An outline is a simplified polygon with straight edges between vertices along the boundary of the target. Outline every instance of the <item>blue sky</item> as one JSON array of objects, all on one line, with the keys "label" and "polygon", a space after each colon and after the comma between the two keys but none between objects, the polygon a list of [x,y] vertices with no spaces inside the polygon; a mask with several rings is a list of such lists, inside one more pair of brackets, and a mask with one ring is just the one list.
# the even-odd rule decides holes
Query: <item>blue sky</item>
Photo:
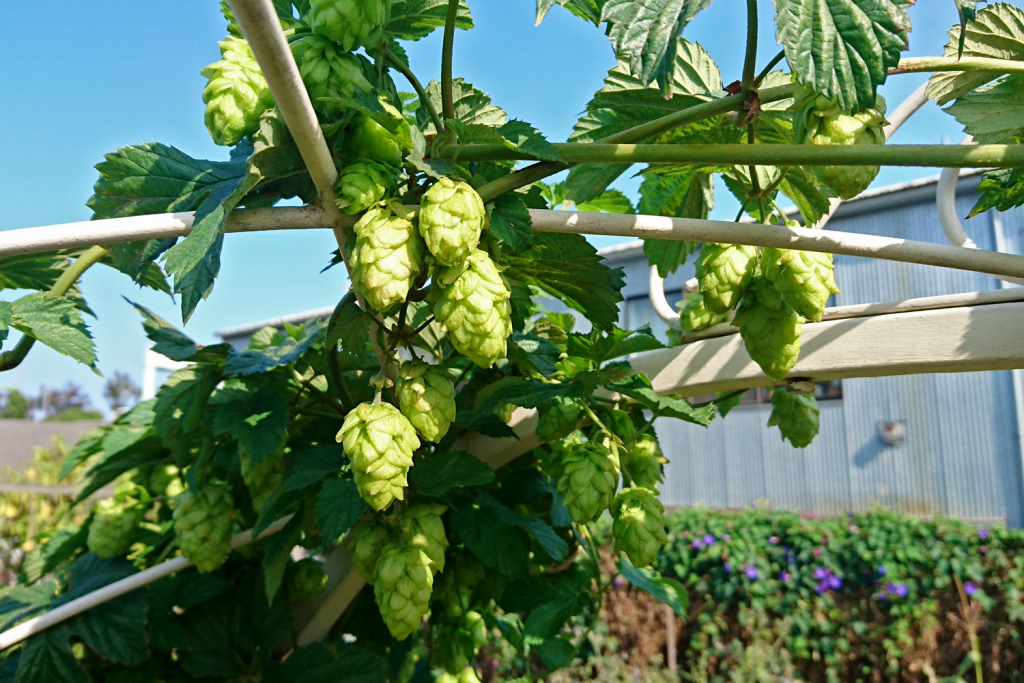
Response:
[{"label": "blue sky", "polygon": [[[219,58],[217,43],[226,33],[216,0],[78,0],[45,3],[2,3],[0,20],[9,30],[0,44],[0,155],[0,231],[90,219],[86,203],[97,175],[92,166],[118,146],[154,140],[173,145],[193,156],[224,160],[228,150],[214,146],[203,125],[201,68]],[[554,141],[566,139],[578,114],[616,61],[604,33],[555,6],[540,27],[534,27],[534,0],[469,0],[477,28],[457,35],[453,72],[482,88],[512,116],[531,122]],[[216,330],[265,318],[336,304],[347,284],[341,268],[319,274],[335,245],[329,231],[232,235],[226,240],[220,276],[210,299],[200,305],[185,331],[202,343],[216,342]],[[106,267],[94,267],[84,277],[83,290],[98,319],[89,321],[97,342],[100,370],[108,375],[117,370],[128,372],[140,382],[146,341],[137,315],[121,296],[128,296],[180,326],[179,307],[165,296],[135,287],[128,278]],[[701,42],[715,58],[727,83],[739,77],[744,52],[743,0],[717,0],[686,28],[686,38]],[[83,384],[100,407],[103,380],[81,365],[39,346],[21,367],[0,377],[0,387],[15,386],[34,395],[41,385]],[[910,10],[914,27],[908,56],[940,55],[955,17],[953,1],[925,0]],[[892,141],[898,143],[957,142],[962,134],[956,122],[930,103]],[[424,83],[439,76],[440,31],[408,48],[413,68]],[[761,0],[759,66],[776,53],[771,2]],[[922,74],[894,78],[881,90],[893,108],[927,78]],[[935,169],[889,169],[884,169],[874,184],[879,186],[935,174]],[[714,217],[731,220],[738,205],[720,185]],[[617,185],[631,194],[639,184],[634,179]],[[597,238],[596,246],[608,246],[624,240]]]}]

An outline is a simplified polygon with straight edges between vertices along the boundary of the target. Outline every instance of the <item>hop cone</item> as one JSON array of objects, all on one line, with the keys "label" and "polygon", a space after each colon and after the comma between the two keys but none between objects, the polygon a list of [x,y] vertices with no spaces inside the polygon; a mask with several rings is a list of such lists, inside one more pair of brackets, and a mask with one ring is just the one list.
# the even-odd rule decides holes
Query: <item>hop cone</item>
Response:
[{"label": "hop cone", "polygon": [[561,458],[562,473],[557,482],[557,489],[563,497],[563,501],[575,522],[583,524],[596,520],[612,503],[619,480],[619,463],[613,452],[604,446],[594,442],[588,442],[564,453]]},{"label": "hop cone", "polygon": [[129,482],[119,486],[114,497],[101,500],[97,504],[88,530],[87,543],[89,550],[104,559],[123,556],[130,546],[132,533],[137,525],[141,521],[145,511],[139,504],[137,487]]},{"label": "hop cone", "polygon": [[816,398],[812,395],[795,395],[781,388],[774,391],[772,397],[773,409],[767,426],[778,426],[782,435],[783,439],[788,439],[795,448],[805,448],[812,442],[819,430],[819,419],[820,413]]},{"label": "hop cone", "polygon": [[488,368],[507,354],[507,338],[512,334],[510,292],[507,281],[487,254],[479,249],[468,256],[464,264],[442,270],[440,274],[441,296],[434,308],[436,321],[445,326],[449,338],[456,350],[469,358],[480,367]]},{"label": "hop cone", "polygon": [[380,32],[387,20],[390,10],[391,0],[311,0],[308,13],[306,18],[314,34],[324,36],[330,40],[341,44],[341,48],[348,53],[363,45],[373,47],[380,38]]},{"label": "hop cone", "polygon": [[402,511],[399,521],[406,546],[412,546],[421,549],[430,559],[433,564],[432,569],[435,573],[444,571],[445,562],[445,550],[448,545],[443,522],[441,516],[447,508],[443,505],[433,504],[420,504],[411,506]]},{"label": "hop cone", "polygon": [[487,213],[481,197],[471,186],[462,181],[454,181],[446,177],[433,185],[422,197],[419,229],[430,252],[441,265],[452,266],[460,262],[477,248],[481,232],[487,222]]},{"label": "hop cone", "polygon": [[250,454],[244,451],[240,453],[241,471],[242,476],[249,490],[254,510],[259,512],[270,497],[275,492],[282,482],[287,471],[287,465],[283,451],[278,451],[255,464]]},{"label": "hop cone", "polygon": [[616,552],[624,552],[636,567],[645,567],[654,562],[661,547],[667,540],[664,519],[664,508],[654,492],[644,487],[634,487],[622,490],[616,497],[612,506],[613,530]]},{"label": "hop cone", "polygon": [[663,467],[668,461],[664,456],[656,437],[646,432],[628,446],[624,464],[636,486],[642,487],[657,492],[659,484],[663,482]]},{"label": "hop cone", "polygon": [[767,375],[780,380],[793,369],[799,357],[802,323],[799,316],[767,278],[760,276],[753,280],[734,320],[734,324],[740,327],[741,335],[748,353]]},{"label": "hop cone", "polygon": [[478,677],[475,669],[467,666],[461,670],[458,676],[452,675],[446,671],[441,674],[435,679],[435,683],[481,683]]},{"label": "hop cone", "polygon": [[575,430],[562,439],[554,442],[550,444],[551,453],[545,467],[545,472],[556,484],[561,478],[564,473],[563,461],[566,454],[585,444],[581,433],[577,430]]},{"label": "hop cone", "polygon": [[322,98],[337,98],[350,99],[359,94],[370,92],[374,87],[364,75],[361,58],[348,52],[335,43],[321,36],[308,35],[292,44],[292,52],[299,66],[300,74],[315,108],[321,113],[333,111],[335,106],[318,100]]},{"label": "hop cone", "polygon": [[370,160],[359,160],[346,167],[341,173],[335,189],[336,203],[345,215],[356,215],[365,211],[378,202],[393,195],[397,190],[394,172],[387,166]]},{"label": "hop cone", "polygon": [[447,618],[453,620],[461,618],[468,608],[473,605],[472,597],[476,588],[486,577],[486,571],[484,567],[475,557],[464,554],[459,554],[454,557],[453,561],[446,564],[447,571],[438,574],[434,597],[440,603]]},{"label": "hop cone", "polygon": [[414,360],[404,363],[401,367],[397,390],[401,412],[405,415],[423,438],[436,444],[446,435],[456,415],[455,386],[448,371],[438,366],[432,366],[422,361]]},{"label": "hop cone", "polygon": [[696,265],[696,274],[706,310],[714,314],[723,315],[736,306],[751,280],[756,268],[758,251],[756,247],[737,245],[723,245],[711,243],[704,243]]},{"label": "hop cone", "polygon": [[352,271],[353,289],[363,294],[371,305],[382,313],[405,300],[420,270],[423,254],[422,240],[408,216],[398,203],[391,203],[387,206],[371,208],[353,227],[357,237],[350,261]]},{"label": "hop cone", "polygon": [[293,601],[316,597],[322,593],[327,581],[327,577],[322,567],[321,563],[311,558],[307,558],[288,566],[287,585],[289,597]]},{"label": "hop cone", "polygon": [[337,437],[343,444],[344,451],[352,462],[355,481],[360,494],[377,511],[385,509],[395,500],[404,500],[408,469],[413,465],[412,454],[420,445],[413,426],[394,406],[386,403],[375,404],[362,403],[348,414]]},{"label": "hop cone", "polygon": [[186,490],[174,514],[175,526],[178,546],[184,556],[197,566],[200,572],[212,572],[222,564],[230,552],[230,545],[233,520],[233,500],[229,489],[224,484],[210,484],[197,491]]},{"label": "hop cone", "polygon": [[428,611],[433,583],[432,561],[420,548],[412,546],[401,548],[395,545],[389,545],[382,552],[374,587],[375,597],[384,621],[395,638],[402,641],[415,632]]},{"label": "hop cone", "polygon": [[363,113],[356,114],[348,131],[344,143],[346,152],[353,158],[363,158],[398,166],[402,163],[405,146],[411,135],[409,124],[399,111],[387,101],[379,100],[382,107],[393,116],[387,127]]},{"label": "hop cone", "polygon": [[[885,143],[884,127],[887,123],[884,117],[885,101],[879,96],[876,101],[876,108],[856,114],[843,112],[823,98],[818,98],[809,121],[811,143],[815,145],[881,145]],[[880,171],[880,166],[823,166],[814,168],[815,174],[820,181],[844,200],[851,199],[866,190]]]},{"label": "hop cone", "polygon": [[553,403],[541,409],[540,415],[536,432],[542,442],[548,442],[564,438],[575,430],[583,409],[574,401],[558,396]]},{"label": "hop cone", "polygon": [[169,498],[174,498],[183,492],[184,488],[179,477],[179,469],[173,465],[157,466],[150,476],[149,487],[150,492],[155,496],[165,496]]},{"label": "hop cone", "polygon": [[393,540],[390,528],[371,517],[359,523],[351,532],[350,550],[353,556],[353,565],[364,579],[369,583],[374,583],[376,570],[383,548]]},{"label": "hop cone", "polygon": [[840,292],[834,281],[832,254],[793,250],[765,249],[764,254],[764,274],[782,294],[785,301],[793,307],[795,311],[806,319],[816,322],[820,322],[829,297]]},{"label": "hop cone", "polygon": [[219,145],[232,146],[258,131],[260,118],[266,109],[274,105],[274,99],[246,40],[230,37],[219,43],[223,59],[204,68],[200,74],[209,80],[203,91],[203,100],[206,105],[205,120],[206,126],[214,142]]},{"label": "hop cone", "polygon": [[711,312],[705,307],[703,294],[697,292],[686,293],[685,299],[680,304],[680,328],[685,331],[696,331],[704,329],[727,320],[729,314],[716,314]]}]

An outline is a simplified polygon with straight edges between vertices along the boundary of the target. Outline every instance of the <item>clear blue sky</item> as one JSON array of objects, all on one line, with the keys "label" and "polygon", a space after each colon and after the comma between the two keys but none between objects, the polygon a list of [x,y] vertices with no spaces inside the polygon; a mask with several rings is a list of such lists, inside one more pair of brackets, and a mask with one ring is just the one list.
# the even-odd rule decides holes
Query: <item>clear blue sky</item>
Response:
[{"label": "clear blue sky", "polygon": [[[149,140],[171,144],[196,157],[225,159],[228,151],[212,144],[203,124],[201,68],[219,58],[217,43],[226,30],[215,0],[61,0],[45,3],[2,3],[0,19],[9,29],[0,43],[0,159],[0,231],[90,219],[86,203],[97,175],[92,166],[117,147]],[[469,0],[477,28],[457,36],[453,71],[481,88],[513,116],[531,122],[554,141],[566,139],[577,116],[615,62],[609,43],[602,32],[555,6],[540,27],[534,27],[535,0]],[[328,231],[230,235],[225,244],[220,277],[210,299],[201,304],[185,330],[203,344],[217,341],[214,333],[229,326],[336,304],[347,285],[341,268],[319,274],[335,246]],[[181,324],[178,306],[163,295],[137,289],[127,277],[105,267],[95,267],[84,276],[83,289],[98,319],[89,321],[97,342],[100,368],[106,375],[120,369],[141,381],[145,340],[137,315],[121,295],[144,304],[176,324]],[[743,0],[717,0],[686,29],[686,36],[707,46],[728,83],[738,78],[743,59]],[[0,376],[0,386],[16,386],[34,395],[41,385],[55,386],[72,380],[85,386],[100,407],[103,380],[67,358],[39,346],[19,369]],[[910,10],[914,26],[909,55],[940,55],[956,15],[952,1],[926,0]],[[899,143],[957,142],[962,132],[954,120],[930,104],[893,139]],[[424,83],[439,76],[440,31],[408,48],[413,67]],[[894,77],[882,90],[892,108],[927,78],[921,74]],[[762,0],[760,65],[776,53],[771,1]],[[932,175],[932,169],[883,169],[876,186]],[[714,216],[731,220],[738,205],[720,184]],[[626,181],[617,186],[633,194],[638,182]],[[623,241],[601,237],[594,243],[602,247]]]}]

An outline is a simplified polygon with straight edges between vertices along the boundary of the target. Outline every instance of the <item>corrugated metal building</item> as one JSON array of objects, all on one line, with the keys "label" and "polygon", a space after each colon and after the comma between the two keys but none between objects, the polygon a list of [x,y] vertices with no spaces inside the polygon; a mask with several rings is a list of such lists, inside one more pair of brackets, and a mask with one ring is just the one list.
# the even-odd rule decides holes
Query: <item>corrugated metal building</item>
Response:
[{"label": "corrugated metal building", "polygon": [[[703,505],[734,508],[765,500],[776,507],[839,514],[880,504],[911,515],[947,515],[985,523],[1002,522],[1024,527],[1024,447],[1020,434],[1024,397],[1015,395],[1013,373],[1007,371],[844,380],[820,393],[821,431],[812,446],[800,451],[781,440],[778,430],[766,425],[771,408],[764,390],[749,391],[744,404],[706,429],[674,420],[662,420],[655,427],[669,461],[663,499],[667,506]],[[997,289],[1002,283],[986,275],[897,262],[838,256],[835,273],[841,291],[832,305],[847,305]],[[870,192],[841,206],[829,229],[946,244],[936,215],[934,178]],[[620,325],[633,330],[649,323],[662,340],[668,328],[654,313],[648,297],[648,265],[639,242],[602,251],[610,265],[624,268],[626,279]],[[981,249],[1024,253],[1024,209],[1001,214],[991,211],[964,223],[968,233]],[[219,335],[240,348],[260,326],[330,316],[328,308],[226,330]],[[979,174],[959,180],[957,205],[959,216],[966,216],[975,203]],[[665,281],[669,303],[680,300],[684,283],[695,275],[692,260]],[[882,437],[880,427],[896,423],[903,427],[903,442],[891,446]],[[893,339],[892,344],[914,344],[914,339]]]}]

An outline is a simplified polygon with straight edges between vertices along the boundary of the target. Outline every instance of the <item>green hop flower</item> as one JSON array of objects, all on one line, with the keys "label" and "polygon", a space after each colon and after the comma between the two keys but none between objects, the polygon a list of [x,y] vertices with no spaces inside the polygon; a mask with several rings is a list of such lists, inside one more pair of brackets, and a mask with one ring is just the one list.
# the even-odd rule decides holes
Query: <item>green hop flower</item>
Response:
[{"label": "green hop flower", "polygon": [[335,43],[321,36],[308,35],[291,44],[293,54],[298,64],[301,76],[315,109],[322,114],[336,112],[337,106],[319,101],[322,98],[335,98],[350,99],[359,94],[371,92],[373,86],[364,74],[364,58],[350,53]]},{"label": "green hop flower", "polygon": [[446,563],[446,571],[439,573],[436,578],[434,598],[440,604],[446,618],[453,620],[461,618],[468,608],[474,604],[473,594],[479,584],[483,582],[486,577],[486,569],[475,557],[465,554],[456,554],[451,562]]},{"label": "green hop flower", "polygon": [[184,489],[183,485],[179,476],[179,468],[173,465],[165,465],[156,467],[151,474],[149,484],[149,490],[153,496],[163,496],[172,499],[182,493]]},{"label": "green hop flower", "polygon": [[327,581],[327,577],[320,562],[312,558],[307,558],[298,562],[292,563],[287,568],[286,582],[288,594],[291,601],[313,598],[322,593]]},{"label": "green hop flower", "polygon": [[714,314],[723,315],[736,306],[754,275],[757,264],[758,248],[741,245],[725,245],[710,243],[704,243],[696,265],[696,274],[706,310]]},{"label": "green hop flower", "polygon": [[374,587],[375,597],[384,621],[393,636],[398,640],[403,640],[415,632],[428,611],[433,584],[432,562],[425,552],[414,546],[401,547],[389,544],[382,552]]},{"label": "green hop flower", "polygon": [[397,390],[401,412],[405,415],[425,440],[435,443],[439,442],[447,433],[456,416],[455,387],[450,375],[446,369],[417,360],[402,363]]},{"label": "green hop flower", "polygon": [[447,508],[443,505],[433,504],[420,504],[411,506],[402,511],[399,521],[405,544],[417,547],[424,551],[433,563],[432,569],[435,573],[444,571],[445,561],[445,550],[448,545],[443,522],[441,516]]},{"label": "green hop flower", "polygon": [[711,312],[705,307],[703,294],[697,292],[686,293],[684,300],[679,302],[680,314],[680,328],[685,331],[699,331],[728,320],[728,313],[722,314],[716,314]]},{"label": "green hop flower", "polygon": [[778,426],[782,435],[783,439],[788,439],[794,448],[806,448],[813,440],[818,433],[820,425],[820,413],[816,398],[812,395],[800,395],[792,394],[781,388],[775,390],[772,395],[773,409],[768,422],[768,426]]},{"label": "green hop flower", "polygon": [[231,534],[234,517],[234,502],[229,489],[225,484],[213,483],[195,491],[189,489],[182,494],[180,502],[174,514],[174,524],[178,546],[182,554],[194,564],[200,572],[212,572],[224,562],[231,550]]},{"label": "green hop flower", "polygon": [[653,491],[642,487],[635,487],[622,490],[615,498],[611,509],[613,520],[613,533],[616,553],[624,552],[636,567],[645,567],[654,562],[661,547],[667,540],[664,518],[664,508]]},{"label": "green hop flower", "polygon": [[582,409],[575,401],[562,397],[557,397],[554,402],[541,408],[536,432],[542,443],[562,439],[574,431],[579,421]]},{"label": "green hop flower", "polygon": [[668,461],[664,456],[656,437],[646,432],[639,437],[627,447],[624,466],[631,476],[635,485],[657,492],[659,484],[663,482],[663,467]]},{"label": "green hop flower", "polygon": [[394,540],[391,528],[372,517],[362,521],[352,530],[350,543],[349,547],[353,557],[353,565],[364,579],[369,583],[374,583],[376,570],[383,548]]},{"label": "green hop flower", "polygon": [[380,103],[390,116],[384,124],[367,115],[360,113],[355,115],[345,138],[344,149],[351,158],[363,158],[398,166],[402,164],[404,153],[411,140],[411,131],[409,123],[397,109],[382,98]]},{"label": "green hop flower", "polygon": [[390,202],[386,205],[372,208],[355,224],[356,245],[351,254],[350,263],[354,290],[363,294],[370,305],[382,313],[405,300],[420,270],[423,257],[423,243],[411,219],[412,215],[397,202]]},{"label": "green hop flower", "polygon": [[564,473],[563,459],[566,454],[581,446],[585,443],[579,430],[575,430],[562,439],[551,443],[550,446],[551,452],[543,469],[550,479],[557,483]]},{"label": "green hop flower", "polygon": [[321,35],[334,42],[339,43],[344,51],[350,52],[361,46],[373,47],[380,41],[381,31],[389,17],[391,0],[311,0],[308,13],[306,18],[314,34]]},{"label": "green hop flower", "polygon": [[840,292],[834,281],[833,258],[831,254],[793,250],[767,249],[763,251],[764,274],[782,294],[785,301],[793,307],[795,311],[806,319],[820,323],[829,297]]},{"label": "green hop flower", "polygon": [[356,215],[365,211],[382,200],[394,195],[397,190],[394,172],[386,165],[364,159],[356,161],[345,168],[341,173],[335,189],[336,203],[345,215]]},{"label": "green hop flower", "polygon": [[483,617],[479,612],[473,611],[467,611],[465,621],[467,630],[471,633],[475,647],[481,647],[488,641],[488,631],[486,623]]},{"label": "green hop flower", "polygon": [[337,438],[352,463],[355,481],[360,494],[377,511],[385,509],[395,500],[404,500],[408,469],[413,465],[412,455],[420,445],[413,426],[395,407],[387,403],[372,404],[363,402],[347,415]]},{"label": "green hop flower", "polygon": [[419,219],[419,229],[430,252],[440,265],[453,266],[460,262],[476,249],[483,229],[487,223],[487,213],[480,195],[467,183],[445,177],[433,185],[422,197]]},{"label": "green hop flower", "polygon": [[458,683],[481,683],[479,678],[475,669],[471,667],[465,667],[460,673],[458,679]]},{"label": "green hop flower", "polygon": [[[888,124],[884,117],[886,105],[882,96],[877,97],[875,108],[856,114],[850,114],[839,109],[837,105],[819,96],[812,107],[805,111],[803,121],[809,141],[815,145],[831,145],[852,146],[885,144],[884,128]],[[880,166],[823,166],[814,168],[815,174],[820,181],[842,199],[849,200],[865,191],[880,171]]]},{"label": "green hop flower", "polygon": [[145,510],[140,503],[140,498],[145,497],[144,490],[129,481],[118,486],[113,497],[99,501],[94,509],[93,517],[88,530],[87,543],[89,550],[105,560],[123,556],[132,543],[132,535],[136,527],[142,520]]},{"label": "green hop flower", "polygon": [[463,264],[440,270],[438,279],[442,293],[434,308],[435,320],[445,326],[449,338],[455,349],[481,367],[488,368],[507,355],[507,338],[512,334],[510,289],[507,281],[485,251],[476,250],[468,256]]},{"label": "green hop flower", "polygon": [[557,482],[557,489],[562,496],[564,504],[576,522],[582,524],[595,521],[612,503],[619,480],[619,462],[614,452],[601,444],[591,441],[571,449],[563,454],[561,458],[562,473]]},{"label": "green hop flower", "polygon": [[243,39],[228,37],[220,44],[222,59],[204,68],[200,74],[209,80],[203,91],[203,100],[206,105],[205,120],[206,126],[214,142],[219,145],[232,146],[238,144],[243,138],[252,136],[258,131],[260,118],[268,108],[274,106],[274,99],[248,43]]},{"label": "green hop flower", "polygon": [[783,299],[781,292],[764,276],[754,278],[741,303],[733,324],[740,327],[740,332],[749,355],[769,377],[780,379],[790,372],[799,359],[802,324],[799,314]]},{"label": "green hop flower", "polygon": [[287,463],[283,451],[278,451],[255,464],[249,452],[240,451],[241,474],[249,490],[254,510],[259,512],[282,482],[287,471]]}]

